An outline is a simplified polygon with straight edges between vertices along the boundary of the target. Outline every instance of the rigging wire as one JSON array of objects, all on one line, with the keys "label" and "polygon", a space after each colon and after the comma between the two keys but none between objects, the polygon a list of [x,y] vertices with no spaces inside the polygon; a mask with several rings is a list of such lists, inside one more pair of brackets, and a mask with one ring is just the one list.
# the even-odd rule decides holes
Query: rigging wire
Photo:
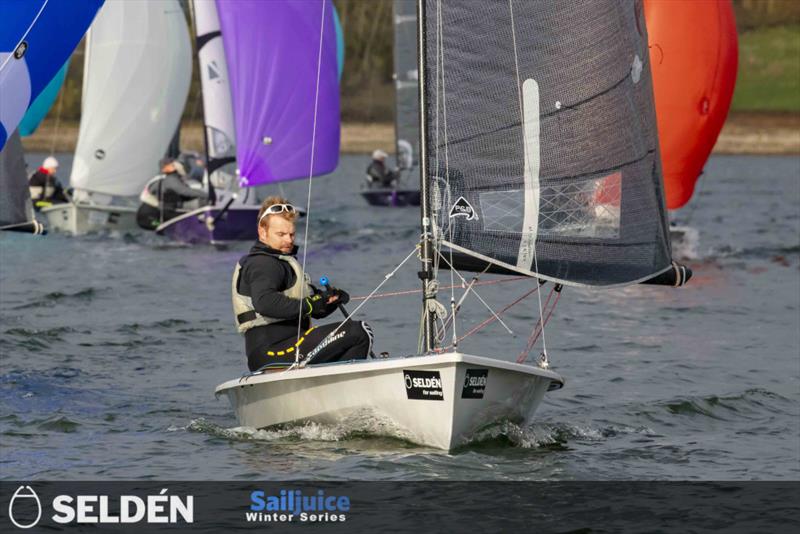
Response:
[{"label": "rigging wire", "polygon": [[[325,339],[328,339],[334,336],[344,325],[352,317],[370,300],[371,296],[377,292],[388,280],[394,276],[397,272],[418,250],[418,246],[415,246],[409,254],[390,272],[384,276],[384,278],[373,290],[352,312],[348,313],[344,320],[331,332],[327,335]],[[295,365],[300,364],[301,368],[310,363],[310,359],[305,359],[301,363],[296,355]]]},{"label": "rigging wire", "polygon": [[[473,291],[476,297],[495,317],[495,319],[499,321],[507,331],[509,334],[513,335],[513,331],[505,324],[493,310],[489,305],[477,292],[478,291]],[[442,258],[448,265],[451,270],[451,272],[455,272],[457,276],[461,279],[463,284],[466,284],[466,281],[463,277],[447,260],[443,255]]]},{"label": "rigging wire", "polygon": [[[308,181],[305,228],[304,232],[305,246],[303,247],[302,268],[302,272],[305,273],[308,246],[310,241],[309,236],[309,225],[311,213],[310,209],[314,164],[316,133],[318,113],[319,89],[323,46],[323,42],[325,22],[325,11],[326,2],[321,2],[322,6],[317,67],[314,108],[313,113],[313,121],[311,145],[310,164]],[[298,309],[298,322],[297,337],[299,340],[301,334],[303,313],[304,299],[300,299],[300,305]],[[295,365],[299,362],[300,352],[295,350]]]},{"label": "rigging wire", "polygon": [[542,331],[554,312],[561,294],[561,291],[558,286],[554,286],[551,290],[544,305],[546,311],[553,293],[557,294],[552,305],[544,318],[540,317],[533,330],[524,350],[520,352],[517,358],[517,363],[523,363],[529,357],[530,352]]},{"label": "rigging wire", "polygon": [[[529,280],[530,276],[520,276],[518,277],[504,278],[495,280],[477,281],[472,285],[476,287],[492,285],[518,281],[523,280]],[[376,294],[371,296],[372,299],[393,297],[398,296],[412,295],[422,293],[422,289],[414,289],[412,290],[406,290],[382,293]],[[368,296],[356,296],[349,299],[352,301],[364,300]],[[464,284],[455,284],[455,287],[459,288],[463,288]],[[450,289],[452,286],[444,286],[439,289]]]},{"label": "rigging wire", "polygon": [[[465,334],[458,338],[458,343],[462,341],[492,323],[504,313],[521,302],[527,297],[534,292],[537,292],[541,286],[538,284],[511,303],[506,306],[495,315],[497,316],[492,315],[474,327]],[[453,347],[446,347],[440,351],[441,353]]]}]

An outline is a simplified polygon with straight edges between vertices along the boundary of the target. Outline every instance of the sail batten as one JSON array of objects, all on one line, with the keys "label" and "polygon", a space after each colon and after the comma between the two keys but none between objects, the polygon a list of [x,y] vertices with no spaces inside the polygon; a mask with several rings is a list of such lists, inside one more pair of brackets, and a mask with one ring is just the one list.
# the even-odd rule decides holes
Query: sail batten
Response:
[{"label": "sail batten", "polygon": [[[670,255],[646,35],[642,14],[635,4],[620,4],[615,0],[571,3],[539,2],[501,2],[467,3],[426,0],[426,78],[442,82],[425,85],[428,183],[432,191],[429,201],[438,236],[447,236],[447,243],[459,252],[516,272],[571,285],[607,287],[638,283],[670,268]],[[441,165],[446,150],[447,170]],[[471,263],[455,266],[469,269]]]}]

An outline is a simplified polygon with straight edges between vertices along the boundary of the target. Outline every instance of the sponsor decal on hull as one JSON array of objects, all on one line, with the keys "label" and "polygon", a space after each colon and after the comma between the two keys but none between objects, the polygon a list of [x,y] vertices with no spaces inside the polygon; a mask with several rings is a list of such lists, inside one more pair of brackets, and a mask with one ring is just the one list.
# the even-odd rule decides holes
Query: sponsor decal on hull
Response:
[{"label": "sponsor decal on hull", "polygon": [[403,371],[405,387],[408,399],[421,400],[444,400],[441,377],[439,371],[427,371],[405,370]]},{"label": "sponsor decal on hull", "polygon": [[466,369],[465,378],[461,396],[462,399],[482,399],[484,395],[485,389],[488,382],[488,377],[489,369],[471,368]]}]

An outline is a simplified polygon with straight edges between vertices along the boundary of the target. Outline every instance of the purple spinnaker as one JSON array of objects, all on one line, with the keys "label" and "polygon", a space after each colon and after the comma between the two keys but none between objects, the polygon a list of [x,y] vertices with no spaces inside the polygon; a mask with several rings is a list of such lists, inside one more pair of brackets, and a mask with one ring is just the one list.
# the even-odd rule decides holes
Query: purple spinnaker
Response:
[{"label": "purple spinnaker", "polygon": [[[329,173],[335,169],[338,162],[340,133],[339,88],[337,73],[337,50],[333,7],[330,0],[239,0],[235,1],[217,0],[217,7],[222,31],[230,81],[237,144],[236,149],[240,180],[243,186],[253,186]],[[311,162],[315,100],[323,9],[324,17],[313,168]]]}]

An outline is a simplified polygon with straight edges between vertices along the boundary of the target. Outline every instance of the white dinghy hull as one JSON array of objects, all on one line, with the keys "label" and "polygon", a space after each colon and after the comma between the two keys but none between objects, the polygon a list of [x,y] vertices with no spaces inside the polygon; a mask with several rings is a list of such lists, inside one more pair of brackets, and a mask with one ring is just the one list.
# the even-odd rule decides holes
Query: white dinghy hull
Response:
[{"label": "white dinghy hull", "polygon": [[49,231],[54,231],[79,235],[108,231],[115,231],[126,232],[139,230],[136,220],[137,208],[126,206],[99,205],[68,202],[70,203],[57,204],[42,209],[40,213]]},{"label": "white dinghy hull", "polygon": [[216,390],[216,395],[227,395],[241,425],[261,429],[281,424],[310,422],[332,424],[368,414],[383,422],[389,421],[394,425],[391,434],[418,444],[446,450],[451,450],[472,441],[476,434],[487,427],[505,421],[523,424],[530,421],[547,391],[561,388],[564,380],[554,372],[536,367],[458,353],[356,361],[250,375],[221,384]]}]

